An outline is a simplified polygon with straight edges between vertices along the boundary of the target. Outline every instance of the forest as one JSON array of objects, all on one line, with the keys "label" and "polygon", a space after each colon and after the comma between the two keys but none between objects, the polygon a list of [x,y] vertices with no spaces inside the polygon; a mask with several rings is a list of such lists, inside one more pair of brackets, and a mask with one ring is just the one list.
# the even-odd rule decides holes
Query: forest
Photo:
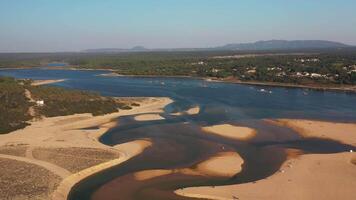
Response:
[{"label": "forest", "polygon": [[46,67],[48,63],[55,62],[60,62],[67,63],[67,67],[83,69],[110,69],[122,75],[165,76],[186,76],[223,79],[233,79],[239,81],[254,81],[284,83],[303,84],[319,84],[323,85],[334,84],[341,84],[352,85],[356,84],[356,48],[346,48],[344,49],[285,51],[209,51],[201,52],[197,51],[175,52],[142,52],[120,53],[74,53],[16,54],[4,55],[0,53],[0,68],[27,67]]},{"label": "forest", "polygon": [[[0,134],[6,133],[29,126],[29,120],[36,118],[61,116],[84,113],[90,113],[94,115],[101,115],[115,112],[119,109],[131,109],[131,106],[126,103],[123,103],[111,97],[104,97],[96,93],[84,91],[66,89],[50,86],[31,86],[31,80],[18,80],[6,77],[0,77]],[[33,103],[25,94],[26,89],[30,92]],[[44,101],[44,105],[36,105],[35,101],[42,100]],[[30,108],[34,108],[35,114],[30,112]]]}]

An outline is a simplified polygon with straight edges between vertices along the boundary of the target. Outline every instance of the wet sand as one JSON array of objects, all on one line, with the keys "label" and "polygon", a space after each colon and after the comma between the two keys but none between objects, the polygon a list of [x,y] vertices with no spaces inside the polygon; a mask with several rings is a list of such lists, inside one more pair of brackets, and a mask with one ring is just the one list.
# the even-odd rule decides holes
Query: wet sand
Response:
[{"label": "wet sand", "polygon": [[[211,186],[201,187],[193,187],[180,190],[175,190],[177,194],[188,197],[215,199],[219,200],[234,199],[249,199],[253,200],[257,199],[270,200],[305,200],[324,199],[329,200],[340,199],[351,200],[356,199],[356,193],[353,191],[356,186],[356,172],[354,162],[356,156],[354,152],[348,152],[332,154],[305,154],[301,155],[297,154],[291,154],[296,151],[292,149],[287,151],[289,160],[286,160],[278,172],[267,178],[252,182],[240,184],[210,187]],[[282,126],[287,126],[292,128],[297,131],[302,136],[308,138],[317,138],[332,139],[353,145],[356,138],[356,124],[325,122],[306,120],[288,120],[284,119],[270,122]]]}]

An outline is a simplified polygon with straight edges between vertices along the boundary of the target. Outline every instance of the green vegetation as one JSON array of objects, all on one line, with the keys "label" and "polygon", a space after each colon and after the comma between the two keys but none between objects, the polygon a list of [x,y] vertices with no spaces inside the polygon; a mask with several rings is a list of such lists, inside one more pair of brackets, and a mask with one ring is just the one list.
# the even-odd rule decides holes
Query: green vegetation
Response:
[{"label": "green vegetation", "polygon": [[36,100],[44,100],[45,105],[37,107],[39,114],[48,117],[61,116],[74,114],[79,113],[91,113],[94,115],[101,115],[117,111],[118,106],[115,100],[111,98],[106,97],[102,97],[98,94],[74,90],[70,90],[61,88],[45,86],[39,87],[32,87],[29,89],[32,93],[32,97]]},{"label": "green vegetation", "polygon": [[267,51],[263,52],[259,51],[252,52],[232,51],[210,51],[200,52],[196,51],[188,52],[146,52],[124,53],[101,53],[33,54],[22,54],[7,56],[0,54],[0,66],[7,67],[16,66],[35,66],[43,65],[50,62],[62,62],[67,63],[72,67],[88,69],[111,69],[120,74],[129,75],[182,76],[206,77],[251,82],[251,81],[266,82],[287,83],[309,85],[317,84],[320,85],[352,85],[356,84],[356,48],[346,48],[344,49],[312,50],[297,52],[287,51]]},{"label": "green vegetation", "polygon": [[[83,113],[91,113],[94,115],[100,115],[115,112],[119,109],[131,109],[130,106],[113,98],[107,97],[103,97],[96,93],[72,90],[54,87],[42,86],[31,86],[31,81],[22,81],[11,78],[0,77],[0,134],[7,133],[24,127],[28,125],[27,121],[36,116],[44,116],[48,117],[61,116]],[[44,105],[36,105],[34,101],[44,100]],[[32,99],[27,98],[25,94],[25,90],[28,90]],[[35,111],[35,116],[31,116],[30,107]]]},{"label": "green vegetation", "polygon": [[25,122],[31,118],[28,112],[30,105],[31,105],[27,99],[24,94],[24,89],[23,85],[20,85],[19,82],[14,79],[10,78],[0,78],[0,134],[10,132],[19,128],[23,128],[27,125],[29,125]]}]

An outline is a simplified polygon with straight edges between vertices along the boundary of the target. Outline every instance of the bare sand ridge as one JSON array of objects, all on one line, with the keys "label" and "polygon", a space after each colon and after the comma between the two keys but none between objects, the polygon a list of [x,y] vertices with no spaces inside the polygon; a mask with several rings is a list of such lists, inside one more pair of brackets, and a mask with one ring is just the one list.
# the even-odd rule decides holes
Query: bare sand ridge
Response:
[{"label": "bare sand ridge", "polygon": [[[79,114],[67,116],[48,118],[44,118],[37,121],[32,121],[30,126],[24,128],[5,135],[0,135],[0,152],[2,159],[8,159],[15,160],[21,167],[21,163],[27,163],[31,166],[37,166],[41,169],[46,169],[51,173],[56,174],[64,180],[54,193],[53,199],[66,199],[66,196],[74,184],[84,178],[100,171],[121,163],[140,153],[152,143],[148,140],[137,140],[113,147],[109,147],[97,141],[99,137],[117,124],[114,120],[121,116],[142,114],[155,112],[158,113],[163,112],[164,107],[173,101],[168,98],[146,98],[140,100],[140,107],[135,107],[131,110],[121,110],[118,112],[106,115],[93,117],[91,114]],[[74,167],[69,161],[74,159],[77,160],[79,168]],[[74,150],[79,153],[75,159]],[[42,194],[48,197],[43,199],[49,199],[48,194]],[[54,157],[58,157],[58,159],[51,159]],[[80,171],[74,174],[70,173]],[[92,155],[86,157],[84,155]],[[0,190],[0,193],[5,192]]]},{"label": "bare sand ridge", "polygon": [[66,81],[66,79],[58,79],[56,80],[34,80],[32,84],[33,86],[37,86],[50,84],[55,83]]},{"label": "bare sand ridge", "polygon": [[[356,199],[356,195],[355,191],[356,185],[356,171],[354,161],[356,157],[355,153],[347,152],[335,154],[318,154],[304,155],[287,160],[279,171],[270,177],[253,183],[239,184],[235,185],[212,187],[194,187],[175,191],[182,196],[223,200],[243,199],[250,200],[313,200],[317,199],[332,200],[338,199],[349,200]],[[355,124],[324,122],[305,120],[278,120],[291,126],[305,136],[312,137],[319,137],[336,139],[345,143],[354,144],[356,137],[356,128]]]},{"label": "bare sand ridge", "polygon": [[207,132],[208,133],[209,133],[221,136],[232,139],[242,140],[246,140],[251,138],[255,136],[256,132],[255,130],[247,127],[233,126],[235,125],[225,124],[221,124],[223,125],[218,125],[203,127],[202,130]]}]

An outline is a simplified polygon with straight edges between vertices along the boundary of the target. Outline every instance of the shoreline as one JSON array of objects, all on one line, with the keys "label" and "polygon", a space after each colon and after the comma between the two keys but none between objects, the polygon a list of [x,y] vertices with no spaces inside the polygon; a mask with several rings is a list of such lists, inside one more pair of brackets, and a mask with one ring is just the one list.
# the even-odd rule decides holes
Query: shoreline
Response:
[{"label": "shoreline", "polygon": [[242,81],[235,79],[221,79],[214,77],[203,77],[184,75],[171,75],[173,76],[165,75],[129,75],[121,74],[117,73],[115,69],[105,68],[92,69],[84,68],[79,68],[75,66],[59,67],[50,67],[44,66],[46,67],[24,67],[4,68],[0,68],[0,70],[4,70],[27,69],[32,69],[34,68],[50,70],[56,69],[57,70],[66,70],[89,71],[106,71],[110,73],[103,73],[96,76],[111,77],[131,77],[154,78],[154,77],[161,78],[188,78],[200,80],[204,80],[210,82],[230,83],[235,84],[247,85],[260,86],[270,87],[291,88],[295,88],[308,89],[326,91],[345,92],[349,92],[356,93],[356,85],[345,86],[345,85],[340,86],[336,85],[331,86],[327,85],[306,85],[287,83],[271,82],[249,81]]},{"label": "shoreline", "polygon": [[[58,186],[53,193],[49,194],[48,199],[59,200],[64,200],[75,185],[87,177],[95,174],[124,162],[129,159],[139,154],[152,144],[149,140],[136,140],[111,147],[103,144],[99,142],[99,138],[109,130],[117,125],[116,119],[123,116],[142,114],[155,112],[163,114],[165,106],[173,102],[170,98],[158,97],[149,97],[138,100],[141,105],[130,110],[122,110],[110,114],[98,116],[93,116],[90,114],[78,114],[40,119],[31,121],[29,126],[0,136],[0,148],[10,148],[16,150],[12,152],[6,152],[6,157],[23,161],[23,164],[28,163],[35,163],[37,167],[47,166],[47,170],[52,173],[56,174],[55,172],[64,171],[68,172],[68,168],[66,167],[65,160],[60,160],[57,162],[37,157],[42,150],[49,151],[53,151],[57,149],[61,149],[65,152],[72,148],[76,148],[84,153],[84,155],[91,154],[87,149],[92,149],[99,152],[110,152],[116,156],[108,157],[109,161],[96,161],[100,163],[91,166],[85,159],[81,162],[79,157],[75,164],[87,166],[81,170],[68,173],[62,176]],[[12,155],[19,149],[23,149],[24,153],[17,155]],[[70,153],[62,153],[57,156],[69,156]],[[87,129],[91,127],[98,127],[93,129]],[[87,158],[91,159],[92,155]]]},{"label": "shoreline", "polygon": [[[287,149],[288,159],[284,162],[279,171],[267,178],[252,182],[221,186],[216,186],[190,187],[181,189],[174,191],[178,195],[188,197],[203,198],[221,200],[225,200],[244,199],[248,200],[263,199],[286,200],[305,200],[324,199],[328,200],[339,199],[356,199],[356,193],[353,192],[356,185],[355,177],[356,175],[355,166],[356,154],[352,150],[352,146],[350,150],[345,151],[338,153],[325,154],[319,153],[295,155],[293,148]],[[352,145],[354,150],[356,147],[356,123],[341,123],[312,120],[288,119],[278,119],[276,120],[268,120],[268,122],[280,126],[291,128],[304,138],[317,138],[333,140],[341,142],[345,144]]]},{"label": "shoreline", "polygon": [[52,79],[48,80],[34,80],[32,84],[30,85],[35,86],[47,85],[50,84],[57,83],[66,81],[66,79]]},{"label": "shoreline", "polygon": [[248,81],[230,80],[225,80],[206,78],[202,78],[207,81],[212,82],[228,83],[245,85],[260,86],[272,87],[287,88],[295,88],[306,89],[317,90],[326,91],[345,92],[352,92],[352,93],[356,92],[356,85],[352,86],[341,87],[333,86],[319,86],[305,85],[291,84],[287,83],[269,82]]}]

